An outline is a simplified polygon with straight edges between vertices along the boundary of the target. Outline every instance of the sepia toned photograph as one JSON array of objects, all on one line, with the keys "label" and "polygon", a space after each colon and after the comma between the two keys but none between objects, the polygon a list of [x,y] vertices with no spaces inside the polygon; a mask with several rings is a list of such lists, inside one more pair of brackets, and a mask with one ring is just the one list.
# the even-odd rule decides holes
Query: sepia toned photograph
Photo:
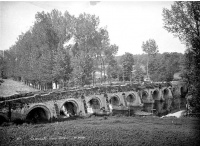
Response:
[{"label": "sepia toned photograph", "polygon": [[0,1],[0,146],[56,146],[165,146],[196,146],[200,144],[200,15],[200,1],[87,1]]}]

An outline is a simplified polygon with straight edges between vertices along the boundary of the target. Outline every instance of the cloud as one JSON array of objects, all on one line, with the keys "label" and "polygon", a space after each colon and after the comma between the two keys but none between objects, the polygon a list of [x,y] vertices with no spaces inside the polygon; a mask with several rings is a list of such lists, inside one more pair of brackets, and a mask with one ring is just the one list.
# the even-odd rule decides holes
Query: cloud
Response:
[{"label": "cloud", "polygon": [[99,1],[90,1],[90,5],[95,6],[93,5],[97,5],[97,3],[101,2]]}]

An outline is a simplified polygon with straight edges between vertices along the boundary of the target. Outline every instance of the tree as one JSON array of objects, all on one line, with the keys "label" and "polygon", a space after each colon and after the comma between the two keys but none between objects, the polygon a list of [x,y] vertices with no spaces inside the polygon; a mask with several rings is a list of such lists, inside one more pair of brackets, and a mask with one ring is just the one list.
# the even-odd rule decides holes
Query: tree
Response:
[{"label": "tree", "polygon": [[120,67],[114,57],[111,61],[110,59],[107,69],[107,73],[109,81],[111,79],[117,79],[117,77],[119,81],[121,76],[122,76],[121,72],[122,74],[122,68]]},{"label": "tree", "polygon": [[0,55],[0,77],[4,78],[3,77],[5,76],[6,70],[6,60],[4,58],[4,54],[3,53],[5,52],[2,51],[2,55]]},{"label": "tree", "polygon": [[[79,85],[90,84],[92,78],[92,74],[97,70],[99,65],[101,65],[101,74],[102,72],[102,66],[104,66],[104,75],[105,73],[105,61],[110,60],[108,61],[112,62],[118,48],[116,45],[111,45],[109,39],[108,31],[104,28],[99,28],[99,18],[94,15],[86,14],[81,14],[77,17],[71,15],[66,11],[63,16],[62,13],[57,10],[53,10],[49,13],[39,12],[35,15],[35,22],[33,26],[26,32],[21,34],[18,39],[15,45],[10,48],[7,52],[8,56],[6,60],[6,70],[9,76],[16,78],[23,78],[27,83],[31,83],[35,86],[41,85],[45,88],[47,84],[51,84],[53,82],[57,82],[62,81],[66,82],[73,81]],[[68,44],[68,42],[73,39],[76,44]]]},{"label": "tree", "polygon": [[[182,64],[184,57],[182,53],[178,53],[174,52],[172,53],[164,52],[163,54],[157,53],[157,55],[149,59],[149,63],[148,67],[150,76],[153,82],[154,81],[171,81],[173,78],[174,73],[179,72],[180,72],[183,65]],[[134,61],[135,62],[134,69],[134,77],[136,77],[139,79],[139,76],[137,77],[142,71],[146,73],[146,69],[145,69],[148,55],[144,54],[139,54],[141,55],[133,55]],[[120,61],[118,60],[121,60],[122,56],[117,56],[116,59],[120,65]],[[138,74],[137,72],[138,70]],[[192,62],[191,63],[192,65]]]},{"label": "tree", "polygon": [[92,74],[95,69],[94,70],[95,59],[97,55],[97,51],[101,50],[100,49],[99,40],[98,42],[99,37],[99,33],[97,29],[99,24],[99,18],[94,15],[87,14],[83,13],[85,14],[80,14],[78,18],[75,19],[75,23],[73,32],[73,36],[76,43],[75,44],[71,49],[72,53],[72,59],[73,73],[74,81],[78,84],[82,86],[86,84],[90,84],[90,82],[92,78]]},{"label": "tree", "polygon": [[143,41],[142,47],[143,51],[148,54],[147,65],[147,76],[149,79],[148,67],[149,61],[149,57],[152,56],[156,55],[157,52],[158,54],[158,47],[154,39],[149,39],[148,41],[144,42]]},{"label": "tree", "polygon": [[191,45],[194,38],[199,37],[200,33],[199,27],[200,25],[199,20],[200,22],[200,2],[192,2],[182,1],[184,2],[178,1],[180,2],[176,2],[171,6],[171,10],[164,8],[163,11],[164,28],[168,31],[174,34],[174,36],[178,37],[180,40],[188,45]]},{"label": "tree", "polygon": [[[195,100],[195,109],[200,112],[200,75],[199,77],[200,71],[200,20],[200,2],[196,1],[180,1],[178,2],[174,2],[170,9],[163,8],[163,13],[164,27],[167,31],[172,33],[177,37],[184,43],[185,43],[187,47],[186,58],[188,58],[186,64],[188,64],[185,69],[187,70],[186,72],[190,85],[195,87],[195,89],[190,93],[194,96],[193,100]],[[194,62],[193,63],[192,65],[190,61]],[[193,72],[191,75],[191,71]]]},{"label": "tree", "polygon": [[158,54],[154,57],[150,59],[149,64],[149,72],[151,75],[151,79],[154,81],[172,81],[174,73],[181,71],[180,66],[181,63],[180,63],[182,55],[181,53],[166,53],[166,52],[162,54]]},{"label": "tree", "polygon": [[134,74],[134,78],[135,80],[141,82],[139,81],[143,81],[144,73],[144,72],[141,67],[140,64],[136,64],[134,67],[134,71],[135,69]]},{"label": "tree", "polygon": [[[71,50],[73,55],[72,54],[73,70],[73,74],[77,83],[84,83],[81,85],[89,84],[92,77],[94,77],[94,72],[98,70],[99,70],[99,66],[101,66],[101,83],[102,81],[102,69],[104,66],[104,76],[105,74],[105,60],[110,57],[106,56],[111,56],[115,54],[116,51],[117,53],[118,47],[115,45],[110,45],[108,31],[104,28],[99,28],[99,18],[94,15],[87,14],[83,13],[85,14],[80,14],[78,18],[75,19],[75,23],[73,33],[74,39],[76,43],[75,44],[72,48]],[[82,76],[81,78],[79,77]]]},{"label": "tree", "polygon": [[65,82],[69,82],[73,70],[71,62],[70,50],[70,46],[64,46],[65,43],[70,41],[69,40],[73,37],[71,36],[73,27],[74,17],[70,15],[67,11],[65,12],[64,17],[59,11],[55,10],[54,9],[51,13],[51,19],[53,28],[55,31],[59,39],[59,43],[58,43],[56,51],[54,51],[53,55],[53,71],[52,69],[54,81],[56,83],[62,83],[63,86]]},{"label": "tree", "polygon": [[117,47],[114,43],[114,45],[110,45],[110,46],[105,48],[104,51],[104,55],[105,57],[104,62],[108,64],[107,70],[107,74],[109,79],[114,78],[118,78],[119,76],[119,67],[114,55],[116,54],[118,50],[118,45]]},{"label": "tree", "polygon": [[127,80],[125,81],[131,80],[133,68],[134,62],[133,54],[129,53],[126,52],[122,57],[121,60],[123,71],[123,80]]},{"label": "tree", "polygon": [[165,62],[163,62],[164,55],[163,54],[161,55],[162,54],[157,54],[156,56],[149,59],[149,67],[148,65],[149,74],[151,75],[150,77],[152,81],[164,81],[166,80],[162,77],[165,77],[166,73],[166,69]]}]

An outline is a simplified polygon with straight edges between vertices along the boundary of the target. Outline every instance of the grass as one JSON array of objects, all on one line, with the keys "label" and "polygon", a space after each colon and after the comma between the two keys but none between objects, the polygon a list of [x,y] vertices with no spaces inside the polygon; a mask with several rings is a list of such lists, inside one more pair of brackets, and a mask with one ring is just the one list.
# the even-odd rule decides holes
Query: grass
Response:
[{"label": "grass", "polygon": [[14,125],[6,127],[0,127],[0,141],[2,145],[65,145],[131,145],[173,145],[198,145],[200,141],[198,139],[199,137],[200,127],[198,124],[198,119],[193,117],[184,117],[179,119],[171,117],[172,118],[164,118],[162,119],[158,117],[119,117],[111,116],[107,118],[101,117],[93,117],[84,119],[80,119],[44,124],[38,124],[34,125],[28,124],[24,124],[20,126]]},{"label": "grass", "polygon": [[30,87],[21,82],[18,82],[11,79],[4,79],[4,84],[3,82],[0,86],[0,96],[5,97],[13,95],[18,93],[19,92],[30,92],[37,91],[39,90]]}]

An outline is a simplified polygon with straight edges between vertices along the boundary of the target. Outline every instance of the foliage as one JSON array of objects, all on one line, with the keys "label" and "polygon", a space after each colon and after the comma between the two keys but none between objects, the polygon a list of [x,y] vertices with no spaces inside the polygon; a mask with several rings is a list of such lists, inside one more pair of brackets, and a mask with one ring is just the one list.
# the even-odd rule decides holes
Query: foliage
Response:
[{"label": "foliage", "polygon": [[[74,29],[74,35],[75,41],[76,43],[72,49],[73,74],[75,82],[78,84],[83,83],[80,85],[90,84],[92,79],[92,73],[96,71],[99,64],[102,65],[100,66],[105,65],[105,60],[103,56],[105,51],[109,52],[111,53],[107,53],[111,56],[107,57],[106,55],[106,58],[112,57],[112,52],[116,50],[117,52],[117,46],[110,46],[108,34],[107,30],[103,28],[98,28],[99,22],[99,18],[92,15],[86,14],[84,13],[79,16],[76,20],[75,28]],[[101,68],[101,75],[102,73],[102,66]]]},{"label": "foliage", "polygon": [[149,62],[149,57],[154,56],[158,53],[158,47],[154,39],[150,39],[147,41],[142,43],[142,48],[144,52],[148,54],[147,65],[147,78],[149,78],[149,66],[148,68]]},{"label": "foliage", "polygon": [[171,9],[163,9],[163,15],[164,25],[165,29],[172,33],[179,38],[182,42],[186,44],[187,48],[185,61],[184,75],[188,81],[188,82],[194,89],[191,93],[193,96],[196,104],[195,107],[197,111],[200,111],[200,76],[199,77],[200,69],[200,38],[200,2],[196,1],[195,2],[191,1],[182,1],[178,2],[175,2],[171,7]]},{"label": "foliage", "polygon": [[0,77],[1,77],[5,76],[5,72],[4,74],[6,67],[6,62],[3,57],[3,56],[0,55]]},{"label": "foliage", "polygon": [[173,75],[181,70],[180,68],[181,64],[181,60],[182,54],[178,53],[163,53],[162,55],[158,55],[150,60],[149,67],[149,72],[153,81],[172,81],[173,79]]},{"label": "foliage", "polygon": [[158,47],[154,39],[150,39],[147,41],[142,43],[142,47],[143,51],[149,55],[149,56],[152,55],[156,55],[154,54],[158,53]]},{"label": "foliage", "polygon": [[115,66],[108,65],[107,69],[107,73],[109,80],[111,78],[116,79],[117,77],[119,81],[122,76],[122,71],[123,73],[121,66],[120,66],[117,64],[113,65]]},{"label": "foliage", "polygon": [[177,37],[179,37],[180,40],[188,45],[191,45],[191,40],[200,35],[199,29],[200,13],[200,7],[199,9],[200,3],[198,2],[189,2],[185,1],[183,2],[179,1],[181,2],[176,2],[171,6],[171,10],[164,8],[163,11],[164,28],[168,31],[172,33]]},{"label": "foliage", "polygon": [[136,64],[134,67],[135,72],[134,73],[133,79],[136,81],[140,81],[139,82],[144,80],[144,72],[141,67],[140,64]]},{"label": "foliage", "polygon": [[65,81],[69,80],[71,76],[71,74],[73,69],[71,65],[71,57],[68,50],[62,49],[58,49],[58,50],[54,56],[54,60],[53,73],[54,79],[55,81],[59,81],[63,79]]},{"label": "foliage", "polygon": [[114,55],[116,54],[118,50],[118,46],[114,45],[111,45],[107,50],[106,48],[104,52],[105,56],[105,61],[108,65],[107,70],[107,74],[109,79],[113,78],[114,79],[118,78],[119,79],[120,72],[122,71],[120,66],[118,64],[116,60]]},{"label": "foliage", "polygon": [[[180,72],[182,70],[183,66],[183,61],[185,57],[184,58],[183,54],[174,52],[172,53],[166,53],[166,52],[162,54],[159,53],[155,56],[150,58],[149,61],[149,69],[150,77],[152,81],[169,81],[173,80],[173,76],[176,72]],[[133,79],[136,78],[136,80],[140,78],[144,77],[144,72],[145,74],[146,70],[144,67],[146,66],[146,62],[148,58],[149,57],[145,54],[141,54],[139,55],[133,55],[134,60],[135,64],[134,70],[136,70],[136,72],[134,72],[134,76]],[[121,56],[117,56],[117,60],[119,60],[123,57]],[[121,65],[121,63],[118,64]]]},{"label": "foliage", "polygon": [[122,69],[123,67],[123,72],[124,80],[128,81],[129,80],[131,79],[133,69],[134,61],[133,54],[129,53],[126,52],[122,57],[121,59]]},{"label": "foliage", "polygon": [[[49,13],[39,12],[35,15],[35,22],[33,26],[26,32],[21,34],[18,39],[15,45],[14,45],[7,51],[6,66],[7,75],[33,84],[35,86],[42,85],[44,89],[48,85],[52,84],[52,82],[71,82],[82,86],[86,84],[90,84],[92,79],[92,73],[97,70],[100,64],[104,66],[106,61],[114,60],[113,59],[118,50],[118,46],[110,44],[108,31],[104,28],[99,28],[99,24],[100,22],[99,18],[94,15],[86,14],[80,14],[77,18],[70,14],[66,11],[63,16],[62,13],[57,10],[53,10]],[[71,40],[74,40],[74,42],[70,43]],[[105,73],[105,66],[104,71]]]}]

